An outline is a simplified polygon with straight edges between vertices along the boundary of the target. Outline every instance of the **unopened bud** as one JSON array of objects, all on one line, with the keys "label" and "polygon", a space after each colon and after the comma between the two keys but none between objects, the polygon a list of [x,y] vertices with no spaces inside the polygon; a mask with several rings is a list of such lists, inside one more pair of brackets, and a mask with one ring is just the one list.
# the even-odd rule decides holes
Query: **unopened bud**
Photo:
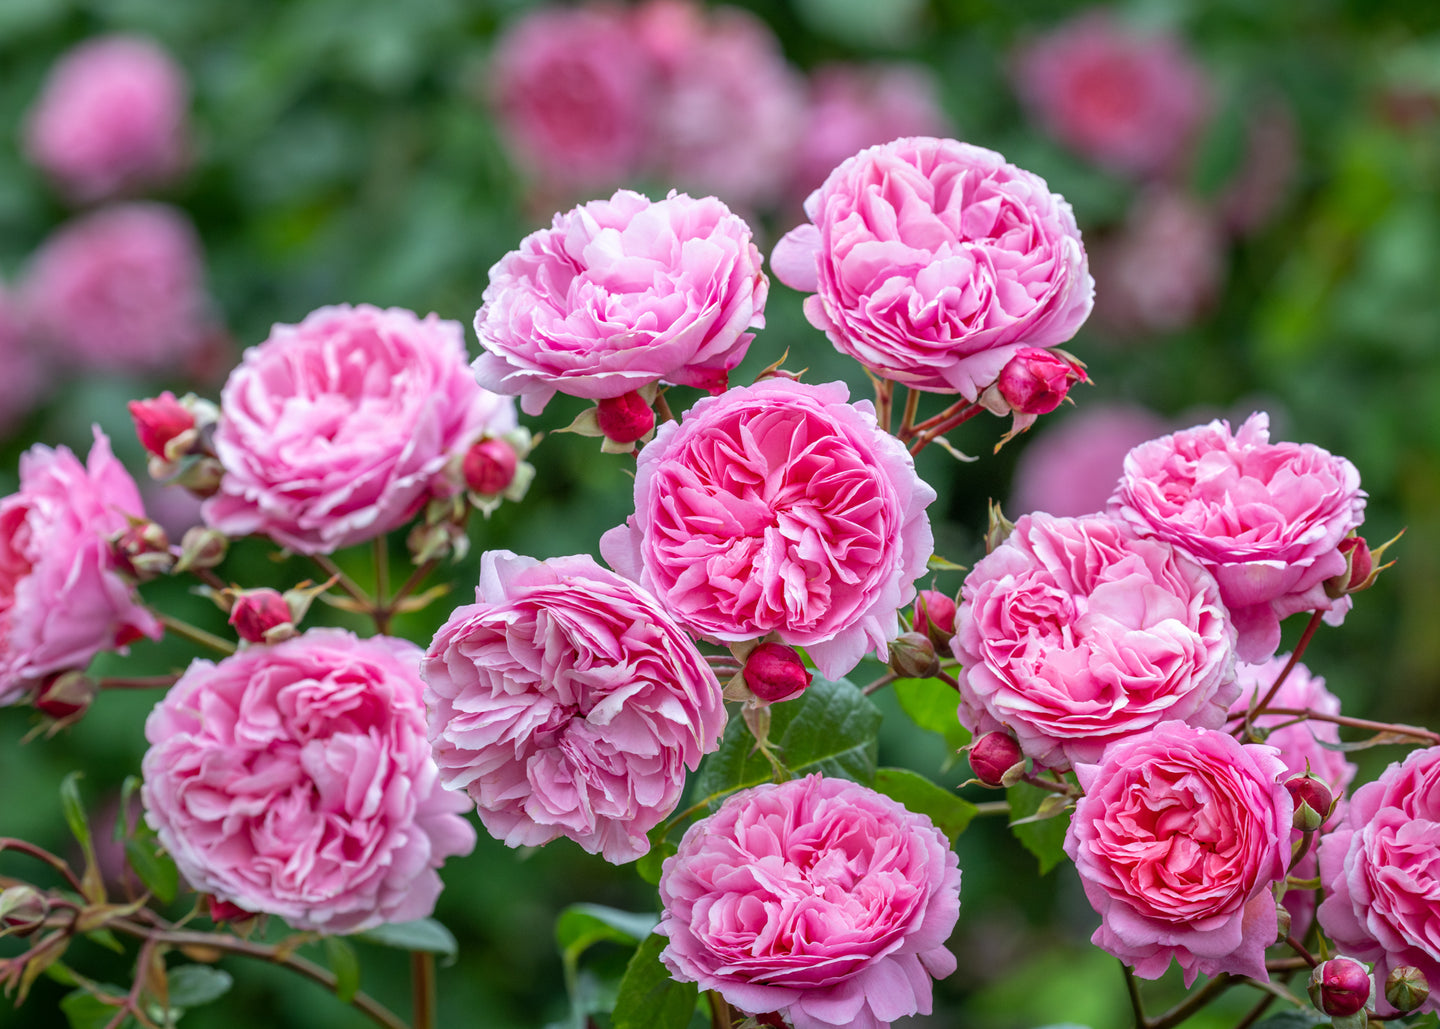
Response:
[{"label": "unopened bud", "polygon": [[194,526],[187,530],[181,540],[181,554],[174,567],[175,572],[212,569],[222,563],[227,553],[229,541],[225,535],[215,530],[198,526]]},{"label": "unopened bud", "polygon": [[275,643],[296,635],[294,616],[289,605],[282,594],[272,588],[259,588],[237,592],[235,596],[228,620],[242,640],[254,643]]},{"label": "unopened bud", "polygon": [[194,439],[193,431],[196,426],[196,417],[171,392],[167,391],[154,398],[132,401],[128,405],[140,443],[148,453],[165,460],[177,460],[180,454],[174,452],[181,449],[170,444],[187,433],[191,433],[190,440]]},{"label": "unopened bud", "polygon": [[984,734],[973,741],[968,752],[968,757],[976,778],[984,785],[996,788],[1012,786],[1025,772],[1024,755],[1016,738],[1009,733],[997,730]]},{"label": "unopened bud", "polygon": [[947,647],[955,632],[956,605],[953,599],[938,591],[921,590],[914,607],[913,622],[914,631],[927,636],[937,649]]},{"label": "unopened bud", "polygon": [[186,458],[180,469],[169,481],[186,489],[197,496],[207,498],[218,492],[225,470],[217,458],[206,456]]},{"label": "unopened bud", "polygon": [[1293,919],[1290,910],[1283,904],[1277,904],[1277,926],[1276,943],[1285,942],[1291,933]]},{"label": "unopened bud", "polygon": [[1052,351],[1033,347],[1020,349],[1001,371],[996,385],[999,392],[1014,413],[1036,415],[1052,412],[1064,400],[1072,383],[1085,380],[1085,373],[1078,366]]},{"label": "unopened bud", "polygon": [[212,895],[207,897],[209,915],[216,924],[225,923],[242,923],[256,917],[256,913],[242,908],[228,901],[223,900]]},{"label": "unopened bud", "polygon": [[1391,969],[1384,983],[1384,994],[1388,1002],[1401,1013],[1407,1013],[1416,1009],[1428,999],[1430,993],[1427,978],[1421,970],[1414,966],[1402,965]]},{"label": "unopened bud", "polygon": [[985,539],[987,554],[992,552],[1004,543],[1014,531],[1016,525],[1005,517],[999,504],[992,500],[989,504],[988,513],[988,524]]},{"label": "unopened bud", "polygon": [[469,489],[482,496],[499,494],[505,491],[514,480],[519,460],[514,448],[505,440],[488,436],[474,443],[465,454],[462,465],[462,473]]},{"label": "unopened bud", "polygon": [[42,926],[49,910],[48,902],[43,894],[31,886],[22,884],[10,887],[0,892],[0,935],[26,936],[32,934]]},{"label": "unopened bud", "polygon": [[53,675],[46,679],[36,694],[34,706],[44,714],[57,720],[73,719],[83,713],[92,703],[98,691],[96,684],[81,671],[73,670]]},{"label": "unopened bud", "polygon": [[1293,828],[1303,832],[1318,832],[1330,814],[1333,806],[1333,795],[1328,785],[1319,779],[1307,774],[1293,777],[1284,783],[1294,802]]},{"label": "unopened bud", "polygon": [[417,565],[449,556],[458,562],[468,553],[469,539],[464,527],[452,521],[429,523],[422,522],[416,525],[407,536],[407,547],[411,553],[413,562]]},{"label": "unopened bud", "polygon": [[619,397],[602,399],[597,402],[596,417],[599,429],[606,438],[618,443],[632,443],[641,439],[655,427],[655,415],[651,406],[638,391],[632,391]]},{"label": "unopened bud", "polygon": [[927,636],[918,632],[903,633],[888,644],[889,668],[898,675],[909,678],[928,678],[936,675],[941,670],[935,647]]},{"label": "unopened bud", "polygon": [[743,670],[745,683],[756,697],[769,703],[784,701],[800,694],[810,685],[813,677],[794,648],[777,642],[766,642],[758,645],[747,656]]},{"label": "unopened bud", "polygon": [[127,528],[110,539],[112,551],[115,558],[117,570],[139,582],[147,582],[170,571],[177,561],[169,548],[169,540],[163,528],[154,522],[136,519]]},{"label": "unopened bud", "polygon": [[1308,986],[1312,1001],[1319,1010],[1331,1016],[1346,1016],[1355,1014],[1363,1009],[1371,993],[1371,981],[1369,973],[1364,965],[1353,959],[1345,957],[1336,957],[1321,963],[1313,970]]}]

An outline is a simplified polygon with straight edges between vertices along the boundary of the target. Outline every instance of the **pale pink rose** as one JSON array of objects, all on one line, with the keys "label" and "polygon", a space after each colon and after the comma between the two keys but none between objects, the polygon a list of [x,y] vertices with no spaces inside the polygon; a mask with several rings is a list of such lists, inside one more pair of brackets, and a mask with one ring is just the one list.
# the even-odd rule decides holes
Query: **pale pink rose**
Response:
[{"label": "pale pink rose", "polygon": [[152,203],[129,203],[101,209],[73,220],[56,231],[36,252],[21,288],[31,330],[39,344],[52,348],[57,360],[76,371],[174,372],[197,352],[214,330],[204,280],[202,249],[192,224],[179,209]]},{"label": "pale pink rose", "polygon": [[1037,176],[1007,163],[998,153],[950,139],[911,137],[867,149],[843,162],[805,202],[810,222],[787,233],[772,254],[772,271],[790,287],[815,294],[805,300],[806,317],[840,349],[876,374],[924,391],[959,393],[973,402],[1020,348],[1055,346],[1071,338],[1090,313],[1094,287],[1072,209]]},{"label": "pale pink rose", "polygon": [[776,785],[765,784],[729,796],[716,813],[689,827],[676,854],[665,861],[659,888],[664,912],[656,932],[670,940],[660,957],[675,979],[720,992],[726,1001],[748,1014],[779,1012],[792,1029],[885,1029],[894,1019],[931,1012],[932,978],[945,978],[958,964],[945,944],[958,919],[961,878],[957,856],[931,820],[858,783],[813,775]]},{"label": "pale pink rose", "polygon": [[141,636],[159,638],[163,629],[137,596],[132,582],[121,575],[108,538],[129,528],[129,517],[145,517],[137,486],[125,468],[113,457],[107,437],[96,428],[92,447],[85,465],[67,448],[33,447],[19,458],[20,490],[0,500],[0,704],[13,704],[51,673],[84,668],[98,652],[120,649]]},{"label": "pale pink rose", "polygon": [[1065,843],[1089,900],[1102,919],[1090,942],[1128,964],[1140,978],[1160,979],[1175,958],[1189,987],[1198,975],[1238,974],[1269,982],[1263,953],[1277,935],[1277,906],[1271,886],[1287,873],[1293,804],[1283,785],[1284,764],[1273,747],[1241,744],[1231,735],[1170,721],[1109,748],[1099,764],[1080,764],[1074,769],[1085,793],[1074,810]]},{"label": "pale pink rose", "polygon": [[1169,719],[1219,729],[1237,690],[1233,678],[1235,636],[1211,574],[1167,544],[1136,538],[1122,523],[1102,515],[1061,519],[1038,513],[1021,517],[1007,540],[974,565],[963,584],[952,649],[961,663],[959,720],[976,735],[1005,728],[1014,733],[1025,753],[1042,766],[1057,768],[1098,761],[1106,747]]},{"label": "pale pink rose", "polygon": [[870,402],[848,403],[848,388],[841,382],[815,386],[777,377],[698,401],[679,422],[666,422],[639,454],[635,487],[636,513],[601,539],[601,553],[614,569],[652,590],[679,622],[698,635],[734,643],[775,633],[781,642],[803,647],[823,676],[833,679],[847,673],[868,651],[886,655],[886,643],[899,633],[898,610],[916,597],[915,581],[925,570],[934,544],[925,509],[936,495],[918,476],[906,447],[877,426]]},{"label": "pale pink rose", "polygon": [[341,934],[430,916],[442,886],[437,870],[446,858],[471,852],[476,834],[464,817],[465,799],[443,788],[426,739],[419,647],[384,635],[361,640],[345,630],[316,628],[280,644],[251,646],[218,662],[196,659],[147,718],[142,795],[149,823],[191,887],[249,911],[278,915],[294,928]]},{"label": "pale pink rose", "polygon": [[43,399],[50,378],[28,336],[25,313],[19,299],[0,283],[0,359],[6,371],[0,382],[0,432],[8,432]]},{"label": "pale pink rose", "polygon": [[769,284],[748,225],[715,197],[696,198],[674,193],[656,202],[622,189],[607,200],[596,200],[554,217],[552,227],[532,233],[493,267],[474,326],[485,352],[473,363],[476,377],[485,388],[520,397],[525,413],[538,414],[556,392],[595,400],[618,397],[660,380],[719,392],[725,387],[728,372],[739,364],[755,334],[747,330],[762,327]]},{"label": "pale pink rose", "polygon": [[422,663],[430,739],[445,787],[469,793],[488,832],[509,846],[539,846],[564,835],[614,864],[634,860],[650,850],[646,834],[672,813],[682,795],[686,772],[717,747],[726,719],[720,684],[695,645],[652,595],[582,555],[538,561],[503,550],[484,554],[475,603],[457,608],[435,637]]},{"label": "pale pink rose", "polygon": [[51,70],[40,96],[26,118],[24,145],[26,156],[75,201],[89,202],[174,180],[185,168],[189,161],[188,86],[184,72],[152,39],[119,35],[88,40],[62,56]]},{"label": "pale pink rose", "polygon": [[[1376,781],[1363,785],[1351,797],[1346,815],[1334,831],[1320,838],[1319,873],[1327,894],[1318,911],[1319,924],[1341,952],[1374,965],[1375,981],[1383,983],[1392,968],[1408,964],[1422,970],[1432,987],[1440,981],[1440,747],[1431,747],[1410,753],[1402,763],[1392,763]],[[1433,992],[1420,1011],[1440,1011],[1440,996]],[[1376,1004],[1382,1014],[1391,1010],[1382,998]]]},{"label": "pale pink rose", "polygon": [[265,342],[249,349],[224,386],[214,446],[225,471],[218,494],[205,503],[202,514],[209,526],[234,537],[258,532],[301,554],[327,553],[381,535],[406,523],[433,492],[451,492],[442,482],[445,465],[483,434],[503,435],[518,424],[512,400],[479,389],[469,371],[461,324],[396,308],[380,309],[364,305],[323,307],[296,325],[276,324]]},{"label": "pale pink rose", "polygon": [[1011,500],[1006,506],[1011,515],[1040,511],[1059,516],[1077,516],[1103,510],[1122,472],[1124,457],[1132,448],[1166,432],[1166,420],[1148,409],[1121,405],[1094,404],[1086,406],[1049,425],[1023,448],[1015,467]]},{"label": "pale pink rose", "polygon": [[1327,596],[1323,582],[1348,570],[1338,547],[1343,538],[1362,523],[1366,498],[1354,465],[1312,444],[1270,443],[1268,414],[1255,412],[1233,435],[1228,422],[1218,420],[1139,445],[1126,457],[1122,477],[1110,501],[1110,510],[1141,534],[1168,541],[1206,566],[1219,580],[1223,599],[1240,634],[1238,654],[1242,660],[1259,663],[1273,654],[1280,640],[1279,619],[1300,611],[1323,610],[1329,623],[1338,625],[1351,605],[1348,597],[1336,600]]},{"label": "pale pink rose", "polygon": [[1055,138],[1087,158],[1121,174],[1144,177],[1178,172],[1210,114],[1208,77],[1177,37],[1131,29],[1105,11],[1087,11],[1019,50],[1015,64],[1016,89],[1034,118]]},{"label": "pale pink rose", "polygon": [[594,3],[580,8],[538,7],[509,27],[497,42],[490,77],[492,106],[499,126],[519,162],[545,183],[569,187],[614,185],[635,175],[649,138],[650,108],[658,72],[621,11]]}]

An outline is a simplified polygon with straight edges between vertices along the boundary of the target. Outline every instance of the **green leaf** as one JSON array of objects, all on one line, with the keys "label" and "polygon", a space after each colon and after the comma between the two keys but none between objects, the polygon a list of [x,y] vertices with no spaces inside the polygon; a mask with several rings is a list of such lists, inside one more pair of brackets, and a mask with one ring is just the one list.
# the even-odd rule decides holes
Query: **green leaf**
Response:
[{"label": "green leaf", "polygon": [[876,772],[875,789],[895,800],[913,813],[926,815],[952,843],[966,828],[977,812],[974,804],[913,771],[901,768],[881,768]]},{"label": "green leaf", "polygon": [[571,905],[564,909],[556,920],[555,931],[556,939],[568,977],[573,979],[581,954],[593,944],[605,941],[628,945],[634,945],[649,937],[659,919],[654,915],[628,912],[595,904],[581,903]]},{"label": "green leaf", "polygon": [[[119,1010],[118,1005],[105,1003],[87,991],[79,990],[68,994],[60,1000],[60,1007],[66,1018],[70,1029],[105,1029]],[[136,1024],[132,1018],[127,1016],[121,1024],[121,1029],[128,1029]],[[118,989],[115,995],[117,1000],[124,995]]]},{"label": "green leaf", "polygon": [[620,986],[612,1018],[613,1029],[686,1029],[696,1006],[698,991],[695,983],[680,983],[673,980],[668,969],[660,962],[659,956],[669,942],[665,937],[649,935],[630,960]]},{"label": "green leaf", "polygon": [[230,974],[219,968],[201,964],[188,964],[172,968],[168,972],[169,1002],[172,1007],[186,1009],[200,1006],[213,1002],[226,994],[234,983]]},{"label": "green leaf", "polygon": [[958,751],[970,743],[971,735],[957,720],[958,696],[953,688],[937,679],[907,679],[896,679],[893,685],[897,699],[905,712],[920,728],[940,734],[952,750]]},{"label": "green leaf", "polygon": [[408,922],[387,924],[356,934],[355,938],[371,943],[402,950],[431,952],[444,956],[447,962],[453,961],[458,953],[458,945],[456,939],[449,929],[432,917]]},{"label": "green leaf", "polygon": [[111,930],[104,928],[100,928],[85,933],[86,939],[118,954],[125,954],[125,948]]},{"label": "green leaf", "polygon": [[179,883],[178,869],[172,859],[153,840],[131,837],[125,841],[125,854],[130,865],[150,892],[165,905],[171,903],[176,895]]},{"label": "green leaf", "polygon": [[1007,796],[1011,810],[1011,824],[1014,835],[1039,861],[1040,874],[1044,875],[1065,857],[1063,845],[1069,822],[1068,811],[1044,820],[1015,824],[1036,814],[1049,797],[1056,796],[1051,792],[1021,781],[1008,789]]},{"label": "green leaf", "polygon": [[342,937],[326,936],[324,942],[328,965],[336,977],[335,996],[343,1003],[349,1004],[358,992],[360,984],[360,969],[358,959],[353,948]]},{"label": "green leaf", "polygon": [[[141,785],[141,779],[133,774],[125,778],[121,789],[119,806],[113,832],[113,841],[120,842],[126,837],[128,816],[131,809],[131,802],[132,798]],[[142,818],[137,825],[137,830],[149,830]]]},{"label": "green leaf", "polygon": [[677,845],[667,840],[653,844],[650,850],[635,862],[635,868],[642,880],[651,885],[658,885],[664,860],[677,852]]},{"label": "green leaf", "polygon": [[79,791],[78,781],[84,774],[77,770],[66,775],[60,786],[60,795],[63,813],[70,830],[86,854],[87,859],[93,858],[93,842]]}]

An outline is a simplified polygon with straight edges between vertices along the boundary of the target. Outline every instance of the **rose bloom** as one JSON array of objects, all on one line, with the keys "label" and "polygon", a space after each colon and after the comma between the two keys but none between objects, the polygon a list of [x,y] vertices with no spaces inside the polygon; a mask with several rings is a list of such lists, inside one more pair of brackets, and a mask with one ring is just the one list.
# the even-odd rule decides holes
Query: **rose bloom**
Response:
[{"label": "rose bloom", "polygon": [[619,190],[609,200],[596,200],[555,217],[551,228],[532,233],[493,267],[474,326],[485,352],[474,363],[474,374],[484,388],[519,396],[525,413],[538,414],[556,392],[596,400],[621,396],[659,380],[716,391],[724,390],[728,372],[741,362],[757,328],[763,326],[768,283],[748,225],[718,200],[672,193],[656,203],[633,191]]},{"label": "rose bloom", "polygon": [[1039,511],[1058,516],[1075,516],[1103,511],[1121,473],[1125,455],[1135,446],[1165,433],[1166,421],[1157,414],[1139,406],[1109,405],[1101,403],[1088,405],[1047,425],[1037,438],[1029,439],[1016,462],[1011,500],[1007,505],[1016,514]]},{"label": "rose bloom", "polygon": [[1255,412],[1233,435],[1228,422],[1216,421],[1144,443],[1127,454],[1122,477],[1110,502],[1110,510],[1141,534],[1169,541],[1214,572],[1239,634],[1239,658],[1256,663],[1272,656],[1280,640],[1279,619],[1300,611],[1324,610],[1329,624],[1339,624],[1351,605],[1348,596],[1337,601],[1325,595],[1324,580],[1346,572],[1346,560],[1337,548],[1342,539],[1363,522],[1366,494],[1361,490],[1358,470],[1348,461],[1311,444],[1270,443],[1268,415]]},{"label": "rose bloom", "polygon": [[197,352],[214,330],[205,289],[201,245],[192,225],[179,209],[154,203],[131,203],[101,209],[75,219],[58,229],[36,252],[22,286],[23,299],[37,343],[52,348],[57,358],[76,371],[173,372]]},{"label": "rose bloom", "polygon": [[1208,78],[1177,38],[1131,30],[1106,12],[1086,12],[1019,50],[1015,64],[1016,87],[1028,110],[1048,133],[1086,158],[1127,176],[1146,177],[1177,172],[1209,117]]},{"label": "rose bloom", "polygon": [[108,438],[96,428],[89,456],[83,465],[67,447],[53,449],[37,444],[19,458],[20,490],[0,500],[0,704],[13,704],[51,673],[84,668],[98,652],[119,649],[142,636],[159,639],[163,629],[137,596],[132,583],[121,575],[108,538],[129,528],[129,517],[145,518],[136,483],[111,452]]},{"label": "rose bloom", "polygon": [[726,719],[720,684],[692,642],[652,595],[582,555],[538,561],[503,550],[484,554],[475,603],[457,608],[435,637],[422,663],[430,738],[445,787],[467,791],[488,831],[509,846],[536,846],[565,835],[613,864],[631,861],[649,851],[646,834],[672,812],[682,795],[686,772],[717,747]]},{"label": "rose bloom", "polygon": [[188,86],[183,71],[154,41],[140,37],[117,35],[87,40],[64,55],[51,70],[40,96],[26,118],[24,145],[26,156],[75,201],[91,202],[143,187],[165,184],[178,176],[188,164]]},{"label": "rose bloom", "polygon": [[1075,770],[1085,794],[1075,806],[1064,847],[1074,862],[1087,897],[1102,919],[1090,941],[1131,967],[1141,978],[1158,979],[1177,959],[1188,987],[1199,974],[1233,973],[1268,982],[1263,953],[1277,935],[1277,905],[1270,886],[1286,874],[1293,805],[1281,781],[1285,768],[1274,747],[1242,744],[1228,734],[1169,721],[1109,748],[1100,764],[1078,764]]},{"label": "rose bloom", "polygon": [[793,1029],[884,1029],[894,1019],[931,1012],[931,978],[945,978],[957,965],[945,943],[957,922],[961,876],[956,855],[928,817],[909,812],[897,802],[854,782],[813,775],[776,785],[762,785],[731,795],[716,813],[689,827],[676,854],[665,861],[659,888],[664,911],[657,933],[670,939],[660,958],[678,981],[694,981],[750,1015],[778,1011]]},{"label": "rose bloom", "polygon": [[1036,175],[1012,166],[993,151],[947,139],[911,137],[867,149],[843,162],[805,202],[810,222],[787,233],[772,253],[772,271],[790,287],[814,294],[805,300],[806,317],[840,350],[876,374],[924,391],[959,393],[973,402],[1020,348],[1055,346],[1071,338],[1090,313],[1094,287],[1072,209]]},{"label": "rose bloom", "polygon": [[1168,545],[1135,537],[1123,524],[1102,515],[1062,519],[1039,513],[1019,518],[1010,537],[974,566],[964,581],[952,650],[961,663],[959,721],[976,735],[1008,728],[1038,765],[1056,768],[1098,761],[1107,746],[1171,719],[1219,729],[1237,689],[1233,682],[1234,634],[1212,575]]},{"label": "rose bloom", "polygon": [[[1319,874],[1327,894],[1318,911],[1320,925],[1341,952],[1374,965],[1375,982],[1383,983],[1393,968],[1409,964],[1421,970],[1432,985],[1440,981],[1440,813],[1440,746],[1411,752],[1403,762],[1392,763],[1377,780],[1355,790],[1342,823],[1319,840]],[[1440,996],[1433,994],[1420,1011],[1440,1010]],[[1390,1008],[1382,999],[1376,1003],[1383,1013]]]},{"label": "rose bloom", "polygon": [[777,377],[697,402],[679,422],[666,422],[640,453],[636,470],[635,515],[603,536],[600,551],[613,568],[653,591],[681,624],[703,636],[732,643],[775,633],[781,642],[804,647],[823,676],[833,679],[849,671],[867,651],[886,654],[886,642],[899,634],[898,610],[916,597],[914,581],[924,573],[934,544],[925,509],[936,495],[918,476],[906,447],[878,427],[869,401],[850,404],[843,382],[815,386]]},{"label": "rose bloom", "polygon": [[261,533],[292,550],[307,554],[326,553],[382,535],[408,521],[432,493],[448,494],[454,488],[442,483],[445,464],[484,434],[502,435],[517,426],[513,401],[479,390],[469,372],[461,324],[396,308],[338,305],[315,310],[298,325],[277,324],[265,342],[249,349],[224,386],[214,446],[225,471],[219,493],[204,503],[203,514],[208,526],[232,536]]}]

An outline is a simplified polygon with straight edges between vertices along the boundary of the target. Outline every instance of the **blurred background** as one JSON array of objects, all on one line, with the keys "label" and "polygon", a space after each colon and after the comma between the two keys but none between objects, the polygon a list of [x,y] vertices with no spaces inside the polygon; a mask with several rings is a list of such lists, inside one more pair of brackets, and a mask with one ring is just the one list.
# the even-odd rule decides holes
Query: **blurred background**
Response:
[{"label": "blurred background", "polygon": [[[1109,7],[1050,0],[754,0],[748,3],[542,4],[508,0],[262,0],[0,0],[0,489],[14,490],[18,454],[37,441],[84,450],[97,423],[139,479],[145,467],[124,403],[168,388],[215,397],[242,350],[324,304],[366,302],[471,322],[493,263],[557,211],[618,188],[716,194],[749,219],[764,250],[802,218],[802,201],[840,159],[901,134],[949,135],[993,149],[1043,177],[1075,207],[1097,284],[1096,313],[1068,349],[1087,363],[1094,383],[992,458],[1002,425],[977,418],[952,439],[981,461],[964,465],[932,446],[919,463],[942,497],[931,510],[941,554],[964,565],[979,557],[987,499],[1003,500],[1007,512],[1083,513],[1102,505],[1130,445],[1204,420],[1269,411],[1273,438],[1312,442],[1352,459],[1370,496],[1365,535],[1375,544],[1408,526],[1392,568],[1338,629],[1322,630],[1307,659],[1354,715],[1435,723],[1440,702],[1440,108],[1440,7],[1429,0],[1317,0],[1303,5],[1234,0],[1145,0]],[[1096,921],[1065,864],[1041,878],[1001,824],[976,824],[961,839],[960,971],[937,987],[936,1025],[1122,1024],[1128,1009],[1116,962],[1084,945]],[[460,961],[441,972],[441,1026],[530,1027],[563,1020],[568,1008],[551,924],[565,904],[586,900],[639,910],[654,906],[654,890],[565,842],[517,854],[483,836],[475,855],[449,864],[438,916],[461,937]],[[83,793],[97,820],[114,819],[120,780],[138,772],[151,693],[106,693],[73,730],[22,744],[34,712],[0,709],[0,832],[66,850],[56,788],[66,770],[84,768]],[[593,440],[551,434],[531,457],[539,473],[528,499],[472,527],[473,555],[454,569],[452,596],[397,626],[423,645],[453,604],[469,599],[481,549],[505,547],[540,557],[597,550],[599,534],[632,510],[621,459],[596,461]],[[238,984],[226,1001],[185,1016],[192,1029],[368,1025],[325,993],[278,970],[229,962]],[[733,383],[780,358],[869,395],[864,377],[803,320],[799,294],[774,283],[763,330]],[[919,732],[886,696],[881,759],[959,783],[940,740]],[[316,569],[247,542],[220,571],[242,585],[290,586]],[[365,989],[407,1010],[404,957],[361,946]],[[153,675],[184,666],[190,650],[145,641],[99,669]],[[0,1002],[0,1025],[54,1027],[61,988],[43,982],[21,1010]],[[163,580],[145,588],[155,604],[223,630],[214,606]],[[197,519],[194,501],[156,486],[146,503],[174,537]],[[124,960],[89,947],[94,976],[127,982]],[[560,397],[531,429],[565,426],[581,405]],[[1232,1023],[1253,999],[1236,995],[1194,1025]],[[596,983],[625,956],[602,945],[586,957]],[[1365,780],[1399,752],[1382,747],[1359,754]],[[362,583],[370,573],[364,549],[338,559]],[[310,621],[349,624],[343,612],[317,608]]]}]

